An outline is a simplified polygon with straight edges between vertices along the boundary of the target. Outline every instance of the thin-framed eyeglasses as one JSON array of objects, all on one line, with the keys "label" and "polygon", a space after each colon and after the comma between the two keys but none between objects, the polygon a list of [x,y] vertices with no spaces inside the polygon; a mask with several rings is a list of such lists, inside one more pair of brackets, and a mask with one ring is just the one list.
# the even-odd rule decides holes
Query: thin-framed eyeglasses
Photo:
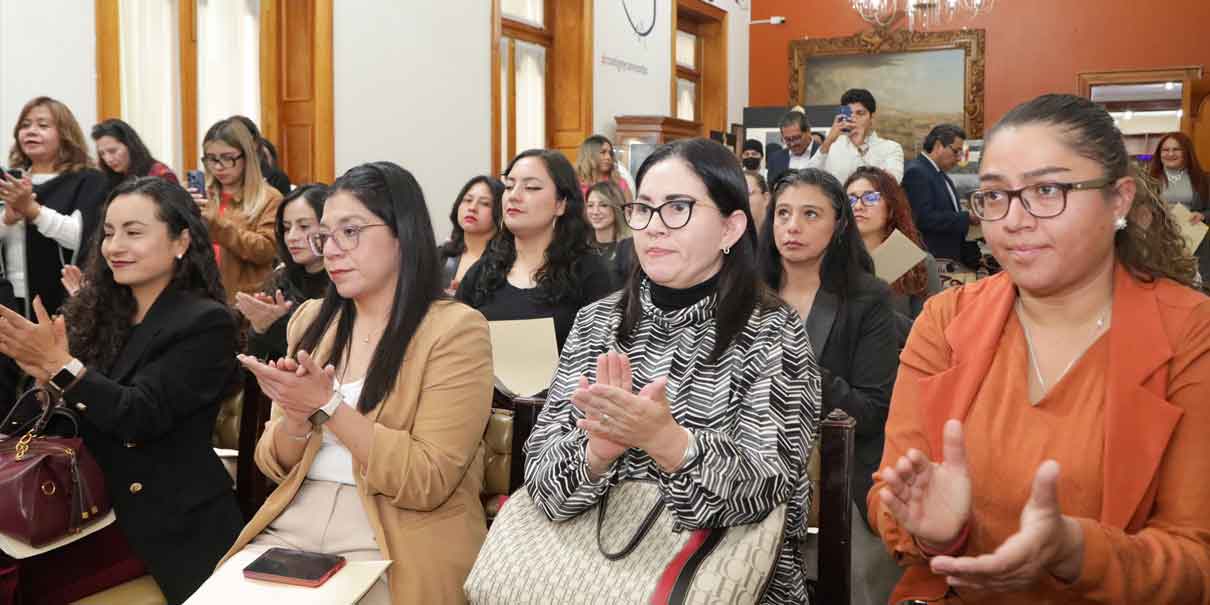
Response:
[{"label": "thin-framed eyeglasses", "polygon": [[352,251],[358,246],[361,232],[368,228],[381,226],[386,227],[385,223],[363,225],[355,224],[344,225],[333,231],[321,230],[307,235],[307,242],[312,252],[318,256],[323,256],[325,247],[330,237],[334,242],[337,248],[344,252]]},{"label": "thin-framed eyeglasses", "polygon": [[970,197],[971,210],[981,221],[993,221],[1000,220],[1007,216],[1014,198],[1020,200],[1025,210],[1034,217],[1042,219],[1055,217],[1061,214],[1066,208],[1068,193],[1072,191],[1093,190],[1103,189],[1112,185],[1116,179],[1107,176],[1096,179],[1070,183],[1053,182],[1039,183],[1013,190],[999,189],[983,189],[973,192]]},{"label": "thin-framed eyeglasses", "polygon": [[203,163],[212,167],[220,167],[229,168],[233,167],[238,160],[245,156],[241,153],[235,154],[226,154],[217,156],[213,155],[204,155],[200,158]]},{"label": "thin-framed eyeglasses", "polygon": [[622,206],[624,217],[628,226],[632,229],[637,231],[647,229],[654,214],[659,214],[662,223],[669,229],[679,229],[683,227],[690,221],[694,206],[699,202],[691,198],[680,198],[667,201],[657,207],[639,202],[628,203]]},{"label": "thin-framed eyeglasses", "polygon": [[857,207],[859,203],[867,207],[872,207],[882,202],[882,194],[878,191],[868,191],[860,195],[850,194],[848,198],[852,207]]}]

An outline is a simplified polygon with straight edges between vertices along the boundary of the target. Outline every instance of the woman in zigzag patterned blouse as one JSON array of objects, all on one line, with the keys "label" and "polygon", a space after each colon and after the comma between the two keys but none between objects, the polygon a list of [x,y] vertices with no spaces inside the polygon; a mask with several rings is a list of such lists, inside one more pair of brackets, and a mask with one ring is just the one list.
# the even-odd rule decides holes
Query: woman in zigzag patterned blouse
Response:
[{"label": "woman in zigzag patterned blouse", "polygon": [[795,544],[806,532],[806,504],[810,501],[805,462],[816,440],[820,406],[820,377],[801,320],[757,280],[755,238],[742,171],[733,153],[706,139],[681,140],[657,149],[638,171],[638,199],[625,207],[639,262],[623,290],[581,310],[567,342],[544,410],[527,444],[526,483],[537,506],[552,520],[567,520],[593,507],[611,486],[624,479],[656,480],[680,530],[757,523],[782,502],[788,502],[785,537],[763,603],[806,603],[805,577]]}]

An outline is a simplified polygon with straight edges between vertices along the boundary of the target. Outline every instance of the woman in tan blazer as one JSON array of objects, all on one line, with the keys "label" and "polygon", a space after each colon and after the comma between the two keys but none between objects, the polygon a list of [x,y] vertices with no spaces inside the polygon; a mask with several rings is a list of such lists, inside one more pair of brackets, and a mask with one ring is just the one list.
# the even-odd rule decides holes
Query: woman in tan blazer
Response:
[{"label": "woman in tan blazer", "polygon": [[392,559],[387,575],[362,599],[362,603],[464,603],[462,587],[487,531],[479,497],[485,473],[481,441],[489,415],[493,378],[487,321],[470,307],[441,298],[442,285],[433,231],[420,188],[410,173],[393,164],[381,162],[355,167],[334,183],[318,230],[308,240],[322,256],[335,288],[325,299],[305,302],[288,324],[289,358],[263,363],[246,356],[240,358],[274,402],[273,416],[258,444],[255,460],[265,474],[280,484],[244,530],[223,560],[244,549],[280,546],[342,555],[349,559]]},{"label": "woman in tan blazer", "polygon": [[237,292],[257,292],[272,271],[276,255],[274,219],[283,195],[265,181],[258,160],[256,139],[239,119],[229,118],[215,123],[204,136],[202,163],[206,171],[206,193],[191,190],[208,224],[223,284],[232,302]]}]

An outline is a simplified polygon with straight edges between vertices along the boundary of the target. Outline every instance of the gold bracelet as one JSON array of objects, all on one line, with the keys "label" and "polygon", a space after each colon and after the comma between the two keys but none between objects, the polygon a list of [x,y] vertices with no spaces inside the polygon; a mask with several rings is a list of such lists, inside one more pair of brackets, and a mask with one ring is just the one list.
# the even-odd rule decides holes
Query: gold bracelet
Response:
[{"label": "gold bracelet", "polygon": [[300,436],[296,436],[289,433],[285,428],[284,423],[281,428],[282,428],[282,433],[289,439],[293,441],[306,441],[313,435],[313,430],[309,430],[306,434]]}]

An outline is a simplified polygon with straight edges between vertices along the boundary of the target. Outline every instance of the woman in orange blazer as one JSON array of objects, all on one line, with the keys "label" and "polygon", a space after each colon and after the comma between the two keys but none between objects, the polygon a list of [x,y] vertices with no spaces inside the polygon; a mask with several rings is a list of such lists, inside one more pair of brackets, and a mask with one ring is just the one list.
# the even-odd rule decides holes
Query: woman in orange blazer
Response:
[{"label": "woman in orange blazer", "polygon": [[1210,299],[1192,288],[1196,262],[1185,254],[1176,226],[1154,193],[1133,176],[1119,132],[1104,109],[1076,96],[1047,95],[1014,108],[991,132],[980,169],[981,189],[972,195],[972,209],[983,221],[985,236],[1005,273],[937,296],[926,305],[903,353],[887,426],[883,466],[867,499],[872,523],[906,571],[892,602],[1001,603],[1210,603],[1210,445]]}]

